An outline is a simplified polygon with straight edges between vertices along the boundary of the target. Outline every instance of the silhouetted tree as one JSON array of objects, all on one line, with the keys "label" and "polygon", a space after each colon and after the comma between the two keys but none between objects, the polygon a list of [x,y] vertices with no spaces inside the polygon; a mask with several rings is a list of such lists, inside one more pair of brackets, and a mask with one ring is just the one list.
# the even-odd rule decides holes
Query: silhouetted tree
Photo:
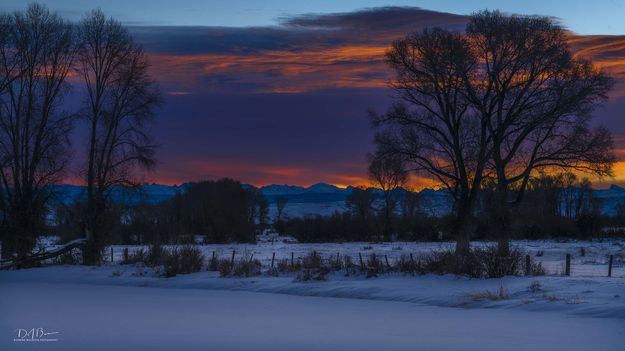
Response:
[{"label": "silhouetted tree", "polygon": [[85,263],[89,264],[98,263],[104,234],[100,225],[102,214],[106,211],[112,188],[117,185],[130,186],[136,185],[136,169],[151,169],[154,164],[155,144],[148,133],[147,124],[153,116],[153,110],[160,100],[158,89],[148,75],[148,65],[147,58],[141,47],[135,43],[127,30],[117,21],[111,18],[107,19],[101,11],[93,11],[80,23],[80,48],[78,72],[84,83],[87,91],[85,114],[89,123],[87,146],[88,156],[85,173],[87,186],[87,217],[85,229],[89,244],[85,254]]},{"label": "silhouetted tree", "polygon": [[383,191],[384,203],[383,213],[384,215],[384,222],[383,233],[385,241],[390,241],[391,237],[393,218],[395,207],[395,200],[392,195],[393,191],[401,187],[406,183],[407,177],[407,173],[405,169],[403,160],[400,155],[374,155],[370,156],[370,161],[368,171],[370,179]]},{"label": "silhouetted tree", "polygon": [[285,196],[278,196],[276,199],[276,206],[277,212],[276,221],[278,221],[282,220],[282,217],[285,209],[288,202],[288,198]]},{"label": "silhouetted tree", "polygon": [[479,118],[466,98],[466,80],[479,65],[463,34],[434,29],[420,32],[394,42],[386,57],[395,74],[391,84],[397,94],[397,102],[387,114],[373,117],[373,124],[377,130],[376,141],[378,154],[399,157],[405,160],[408,169],[435,180],[444,186],[453,197],[455,218],[452,233],[457,238],[456,252],[460,254],[468,253],[470,233],[469,223],[479,191],[489,152],[489,144],[486,121]]},{"label": "silhouetted tree", "polygon": [[68,136],[73,127],[74,115],[61,111],[60,106],[69,89],[67,80],[75,55],[72,26],[67,22],[41,5],[33,4],[26,11],[0,15],[0,192],[2,196],[2,253],[4,257],[17,253],[20,257],[29,253],[43,224],[49,193],[49,185],[59,181],[67,163],[69,142]]},{"label": "silhouetted tree", "polygon": [[509,253],[510,215],[513,208],[521,202],[532,175],[541,170],[560,169],[571,169],[588,172],[602,176],[611,174],[614,158],[610,133],[604,128],[594,128],[589,127],[590,113],[598,103],[606,98],[606,94],[612,85],[612,80],[588,61],[574,57],[567,42],[567,31],[551,18],[534,16],[506,16],[498,12],[483,11],[472,16],[466,30],[468,47],[479,64],[472,68],[471,74],[464,74],[468,100],[486,124],[489,138],[493,145],[490,159],[496,186],[496,213],[499,229],[499,251],[502,256]]},{"label": "silhouetted tree", "polygon": [[372,188],[355,187],[346,199],[346,206],[350,211],[353,216],[359,221],[359,227],[358,231],[361,238],[371,240],[373,213],[373,203],[375,200],[375,195]]},{"label": "silhouetted tree", "polygon": [[[216,181],[205,181],[191,184],[187,187],[186,191],[156,206],[156,218],[148,221],[155,223],[154,231],[164,239],[168,241],[177,241],[181,236],[205,235],[207,242],[212,243],[239,242],[255,242],[255,222],[257,218],[259,203],[259,193],[243,188],[239,182],[229,179],[223,179]],[[251,209],[255,209],[254,216],[250,215]]]}]

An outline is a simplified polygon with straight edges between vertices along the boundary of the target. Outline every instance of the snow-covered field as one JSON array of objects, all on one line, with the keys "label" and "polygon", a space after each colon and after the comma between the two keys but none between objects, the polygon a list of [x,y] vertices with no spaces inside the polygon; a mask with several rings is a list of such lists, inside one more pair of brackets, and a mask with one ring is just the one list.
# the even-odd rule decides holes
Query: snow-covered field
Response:
[{"label": "snow-covered field", "polygon": [[[607,240],[602,242],[517,241],[513,244],[548,266],[548,275],[536,277],[508,277],[501,279],[472,279],[447,275],[408,276],[396,273],[368,279],[363,275],[347,276],[338,272],[332,273],[327,281],[299,282],[291,274],[245,278],[220,278],[216,272],[201,272],[169,278],[157,278],[150,268],[112,263],[97,267],[59,266],[13,271],[0,271],[0,350],[44,349],[75,350],[199,349],[220,350],[586,350],[621,350],[625,342],[625,275],[623,271],[624,241]],[[278,258],[303,255],[314,249],[323,255],[380,253],[394,259],[404,254],[447,248],[452,243],[330,244],[304,244],[286,243],[266,238],[257,245],[206,245],[201,248],[209,258],[214,250],[217,255],[252,254],[269,266],[274,251]],[[45,337],[58,341],[36,342],[14,341],[20,329],[43,328],[43,332],[60,332]],[[572,277],[563,277],[558,270],[567,252],[573,255]],[[607,277],[606,256],[614,255],[615,266],[612,279]],[[113,248],[116,261],[120,258],[123,247]]]},{"label": "snow-covered field", "polygon": [[[313,251],[315,251],[325,258],[338,255],[342,256],[349,255],[356,263],[360,253],[365,260],[372,252],[382,257],[386,255],[390,262],[396,261],[403,255],[413,254],[417,259],[420,254],[425,254],[438,250],[453,250],[455,244],[451,242],[400,242],[378,243],[355,242],[349,243],[323,243],[307,244],[297,243],[289,238],[268,235],[260,237],[257,244],[230,244],[198,245],[206,258],[210,258],[214,252],[218,257],[231,257],[234,250],[236,257],[245,256],[261,260],[264,267],[269,267],[274,251],[276,255],[276,261],[286,258],[290,259],[292,252],[295,259],[301,258]],[[512,242],[512,247],[517,248],[530,255],[533,260],[541,263],[548,275],[561,275],[564,271],[565,258],[567,253],[571,255],[571,275],[581,277],[602,277],[607,276],[609,255],[613,255],[613,277],[625,277],[625,239],[611,239],[599,241],[581,241],[573,240],[561,241],[545,240],[535,241],[521,240]],[[147,249],[147,246],[134,246],[114,245],[113,250],[113,261],[118,262],[122,260],[123,252],[126,247],[131,253],[139,249]],[[476,241],[471,244],[477,246],[495,245],[490,242]],[[111,262],[110,247],[105,250],[107,260]]]}]

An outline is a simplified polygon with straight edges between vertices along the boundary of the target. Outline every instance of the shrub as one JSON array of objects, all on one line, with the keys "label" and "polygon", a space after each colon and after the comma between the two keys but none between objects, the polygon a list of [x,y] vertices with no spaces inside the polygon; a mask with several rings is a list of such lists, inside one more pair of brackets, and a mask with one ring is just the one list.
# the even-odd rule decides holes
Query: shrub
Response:
[{"label": "shrub", "polygon": [[307,255],[303,257],[302,262],[302,268],[305,269],[317,269],[321,268],[322,264],[322,259],[320,255],[315,251],[313,251]]},{"label": "shrub", "polygon": [[[414,264],[412,259],[409,263],[404,257],[404,262],[400,261],[400,271],[407,272],[414,272],[419,271],[423,273],[450,274],[463,275],[475,278],[499,278],[508,275],[524,275],[523,256],[522,252],[513,249],[508,256],[500,256],[496,247],[487,247],[485,248],[477,248],[471,249],[470,253],[466,255],[457,255],[450,250],[436,251],[423,256],[421,265]],[[536,266],[536,270],[539,271],[539,266]]]},{"label": "shrub", "polygon": [[386,268],[387,268],[384,263],[379,257],[379,256],[374,253],[368,257],[366,262],[367,278],[373,277],[377,277],[378,275],[383,274],[386,272]]},{"label": "shrub", "polygon": [[278,272],[282,273],[290,271],[290,262],[289,260],[285,258],[278,261],[277,266],[277,268]]},{"label": "shrub", "polygon": [[415,261],[413,256],[411,255],[401,255],[397,264],[399,272],[405,273],[416,274],[419,269],[417,262]]},{"label": "shrub", "polygon": [[530,266],[530,275],[537,276],[541,276],[546,274],[541,262],[532,262]]},{"label": "shrub", "polygon": [[147,252],[142,248],[139,249],[133,252],[134,253],[129,253],[128,248],[124,248],[123,253],[122,261],[121,264],[132,264],[143,263],[147,264],[148,260],[147,258],[148,256]]},{"label": "shrub", "polygon": [[239,277],[245,277],[256,276],[261,274],[261,263],[258,259],[254,259],[243,257],[240,260],[236,261],[232,271],[232,275]]},{"label": "shrub", "polygon": [[498,253],[497,247],[491,246],[492,247],[474,249],[472,253],[475,257],[478,265],[482,266],[483,269],[482,276],[488,278],[498,278],[509,275],[521,275],[523,271],[523,255],[519,250],[511,249],[509,255],[503,256]]},{"label": "shrub", "polygon": [[158,265],[163,265],[163,275],[166,277],[172,277],[178,274],[187,274],[200,271],[202,270],[204,259],[203,255],[199,249],[192,245],[185,245],[181,247],[175,247],[168,250],[160,249],[160,261]]},{"label": "shrub", "polygon": [[332,270],[337,271],[341,270],[343,267],[343,262],[339,254],[335,255],[337,256],[331,256],[328,260],[329,265]]},{"label": "shrub", "polygon": [[541,291],[542,291],[542,287],[539,281],[534,281],[528,286],[528,290],[529,290],[533,293],[537,293]]},{"label": "shrub", "polygon": [[146,261],[144,261],[147,265],[152,267],[160,265],[162,262],[165,251],[159,243],[154,243],[156,244],[151,245],[147,253]]},{"label": "shrub", "polygon": [[209,271],[218,271],[219,269],[219,260],[217,256],[213,253],[213,255],[209,261],[208,268]]},{"label": "shrub", "polygon": [[139,249],[132,253],[129,253],[127,248],[124,249],[123,254],[122,264],[132,264],[143,263],[147,266],[152,267],[163,267],[159,274],[165,277],[172,277],[178,274],[186,274],[201,271],[204,264],[204,257],[200,249],[192,245],[186,245],[179,247],[169,248],[171,249],[164,248],[158,244],[153,244],[147,251],[143,249]]},{"label": "shrub", "polygon": [[204,256],[199,248],[193,245],[183,245],[182,247],[172,250],[173,251],[178,254],[180,258],[178,264],[178,273],[185,274],[201,271],[203,267],[204,263]]},{"label": "shrub", "polygon": [[358,273],[359,268],[355,263],[354,265],[353,260],[351,256],[345,254],[343,262],[343,266],[346,272],[346,276],[352,275]]},{"label": "shrub", "polygon": [[228,259],[217,259],[218,265],[218,271],[220,272],[220,276],[223,277],[229,276],[231,274],[234,264],[232,260]]},{"label": "shrub", "polygon": [[466,276],[478,278],[483,276],[483,268],[473,251],[466,255],[456,255],[453,251],[435,251],[423,257],[422,272],[441,274],[447,274],[466,275]]},{"label": "shrub", "polygon": [[261,274],[261,263],[259,260],[250,258],[246,256],[234,261],[234,262],[230,259],[217,259],[218,263],[217,264],[219,272],[221,277],[235,276],[240,277],[245,277],[256,276]]},{"label": "shrub", "polygon": [[76,265],[81,263],[81,255],[77,253],[74,252],[74,250],[70,250],[55,258],[53,263],[55,264],[62,265]]}]

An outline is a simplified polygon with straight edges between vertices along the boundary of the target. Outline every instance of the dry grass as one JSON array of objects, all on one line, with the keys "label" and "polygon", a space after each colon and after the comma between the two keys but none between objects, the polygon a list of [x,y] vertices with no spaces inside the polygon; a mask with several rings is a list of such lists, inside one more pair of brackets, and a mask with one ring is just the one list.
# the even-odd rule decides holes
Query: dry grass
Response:
[{"label": "dry grass", "polygon": [[474,301],[486,301],[484,300],[497,301],[506,300],[509,298],[507,288],[501,283],[497,291],[492,291],[486,290],[481,292],[473,293],[467,293],[466,295]]}]

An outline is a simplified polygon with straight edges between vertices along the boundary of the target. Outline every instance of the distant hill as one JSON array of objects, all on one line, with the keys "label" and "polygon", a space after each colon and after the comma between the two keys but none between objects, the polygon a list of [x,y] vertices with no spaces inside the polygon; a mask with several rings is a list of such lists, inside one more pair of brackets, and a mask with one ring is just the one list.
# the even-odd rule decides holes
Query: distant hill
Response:
[{"label": "distant hill", "polygon": [[[277,197],[285,197],[288,202],[286,212],[289,216],[318,215],[326,215],[336,211],[345,211],[345,199],[355,189],[351,186],[342,188],[326,183],[318,183],[308,187],[275,184],[264,186],[258,188],[267,199],[270,204],[275,204]],[[143,202],[152,203],[159,203],[173,197],[177,193],[184,192],[190,183],[179,185],[145,184],[138,189],[117,188],[113,194],[114,201],[131,204]],[[602,200],[602,213],[615,216],[618,205],[625,205],[625,188],[612,184],[608,189],[601,189],[593,190],[594,195]],[[424,189],[419,193],[426,209],[429,209],[432,215],[440,215],[446,213],[450,210],[451,201],[448,194],[445,190]],[[84,200],[86,196],[85,187],[73,185],[61,184],[53,187],[56,199],[66,204],[70,204],[76,201]],[[257,187],[244,183],[244,187],[252,189]],[[381,190],[374,189],[378,196],[382,196]],[[275,206],[270,206],[271,214],[275,210]]]}]

